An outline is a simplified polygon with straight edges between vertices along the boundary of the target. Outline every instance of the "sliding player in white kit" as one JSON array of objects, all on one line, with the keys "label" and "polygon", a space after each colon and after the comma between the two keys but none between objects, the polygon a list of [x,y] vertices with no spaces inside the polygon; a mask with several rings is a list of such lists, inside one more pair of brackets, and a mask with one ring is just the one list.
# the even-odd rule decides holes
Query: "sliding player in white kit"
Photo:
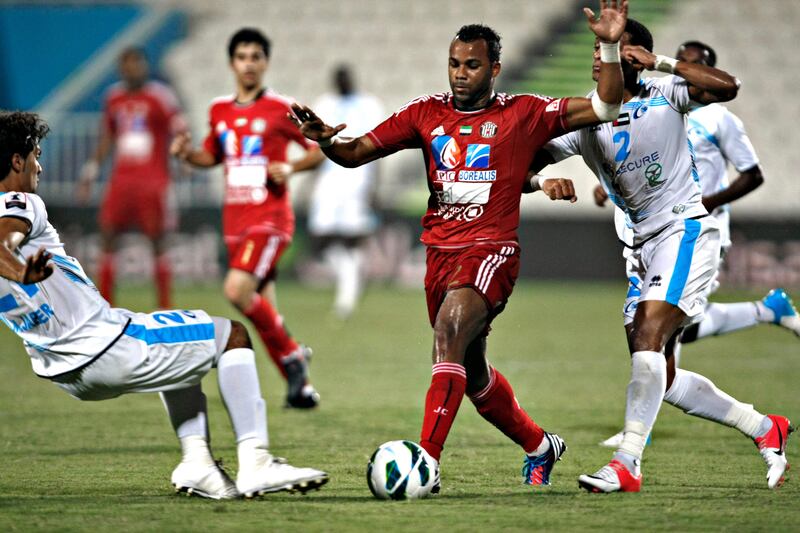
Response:
[{"label": "sliding player in white kit", "polygon": [[[52,382],[79,400],[103,400],[134,392],[159,392],[181,444],[183,458],[170,477],[176,490],[212,499],[229,499],[284,490],[307,490],[321,486],[329,479],[323,471],[293,467],[268,453],[266,407],[260,391],[253,349],[245,327],[236,321],[210,316],[201,310],[176,310],[144,314],[110,307],[86,275],[78,261],[67,255],[57,232],[49,222],[45,204],[36,193],[41,172],[39,143],[50,129],[36,114],[0,111],[0,319],[23,340],[35,374]],[[211,456],[205,399],[199,381],[216,366],[220,391],[237,437],[239,469],[235,485]]]},{"label": "sliding player in white kit", "polygon": [[[773,489],[781,483],[788,464],[785,457],[786,438],[792,430],[788,418],[762,414],[717,389],[705,376],[675,368],[671,351],[683,328],[701,317],[718,268],[720,249],[719,225],[703,206],[698,177],[684,124],[684,115],[694,106],[729,100],[737,96],[738,80],[720,70],[653,54],[651,33],[638,22],[628,19],[622,42],[623,72],[625,79],[624,104],[617,121],[573,132],[550,141],[538,155],[532,169],[579,154],[599,179],[610,199],[625,213],[632,235],[626,268],[630,284],[624,309],[625,325],[632,358],[631,380],[628,386],[623,440],[610,463],[594,474],[580,476],[578,485],[592,492],[639,492],[642,481],[640,466],[645,443],[663,400],[691,414],[736,428],[754,440],[768,466],[768,486]],[[676,76],[639,79],[639,73],[644,69],[669,72]],[[593,72],[596,76],[599,55],[596,51]],[[543,178],[535,176],[531,180],[532,189]]]}]

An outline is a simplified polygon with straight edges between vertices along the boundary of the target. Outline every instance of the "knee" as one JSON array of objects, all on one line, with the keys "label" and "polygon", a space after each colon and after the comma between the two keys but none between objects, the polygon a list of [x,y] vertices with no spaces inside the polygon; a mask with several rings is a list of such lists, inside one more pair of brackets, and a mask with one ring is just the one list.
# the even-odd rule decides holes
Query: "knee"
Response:
[{"label": "knee", "polygon": [[240,322],[231,320],[231,330],[225,350],[226,351],[238,348],[247,348],[252,349],[252,343],[248,332],[245,326]]},{"label": "knee", "polygon": [[241,311],[246,310],[250,305],[253,295],[252,291],[248,288],[234,280],[226,279],[223,285],[223,291],[225,298]]}]

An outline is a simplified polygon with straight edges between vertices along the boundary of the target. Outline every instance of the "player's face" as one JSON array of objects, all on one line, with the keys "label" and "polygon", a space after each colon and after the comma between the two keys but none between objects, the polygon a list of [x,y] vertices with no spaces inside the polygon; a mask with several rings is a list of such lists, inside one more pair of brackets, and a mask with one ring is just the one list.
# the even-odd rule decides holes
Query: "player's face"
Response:
[{"label": "player's face", "polygon": [[684,47],[679,49],[676,59],[685,62],[706,65],[708,57],[706,51],[700,48],[692,46]]},{"label": "player's face", "polygon": [[263,49],[258,43],[240,43],[236,48],[230,63],[238,85],[245,90],[252,90],[261,86],[263,77],[268,67],[268,60],[264,53]]},{"label": "player's face", "polygon": [[[599,80],[601,60],[600,59],[600,43],[599,38],[595,38],[593,58],[592,77],[593,81],[597,82]],[[631,33],[624,32],[620,40],[620,54],[625,46],[630,44],[631,40]],[[623,59],[621,62],[624,73],[630,68],[630,65]]]},{"label": "player's face", "polygon": [[39,162],[39,158],[41,154],[41,149],[38,144],[34,148],[23,161],[20,184],[21,192],[34,193],[37,191],[39,182],[39,176],[42,172],[42,168]]},{"label": "player's face", "polygon": [[485,40],[479,39],[469,43],[454,39],[450,46],[448,71],[451,90],[454,96],[456,107],[460,109],[471,109],[485,106],[492,94],[494,80],[500,71],[500,62],[491,63],[488,54],[488,46]]},{"label": "player's face", "polygon": [[145,58],[137,54],[129,54],[120,60],[119,68],[121,77],[129,87],[137,88],[143,85],[147,79],[149,74],[149,69],[148,64]]}]

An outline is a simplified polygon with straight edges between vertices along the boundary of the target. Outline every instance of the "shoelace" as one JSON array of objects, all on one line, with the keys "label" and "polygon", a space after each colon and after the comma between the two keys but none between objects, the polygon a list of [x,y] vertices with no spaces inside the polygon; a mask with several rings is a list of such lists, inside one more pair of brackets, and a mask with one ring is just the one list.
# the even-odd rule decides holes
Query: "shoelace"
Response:
[{"label": "shoelace", "polygon": [[601,479],[608,482],[615,483],[619,482],[618,474],[610,465],[605,465],[592,476]]}]

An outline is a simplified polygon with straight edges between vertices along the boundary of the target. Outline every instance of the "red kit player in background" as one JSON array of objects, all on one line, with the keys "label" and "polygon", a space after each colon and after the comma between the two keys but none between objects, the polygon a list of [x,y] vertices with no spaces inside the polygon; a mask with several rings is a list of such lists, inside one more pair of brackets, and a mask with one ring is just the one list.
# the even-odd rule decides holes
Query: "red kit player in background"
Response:
[{"label": "red kit player in background", "polygon": [[106,93],[98,146],[93,157],[83,165],[78,190],[78,198],[83,204],[88,202],[102,162],[114,151],[113,168],[99,214],[102,254],[99,264],[99,290],[106,300],[113,304],[115,271],[114,256],[119,234],[132,226],[136,227],[146,235],[152,244],[159,308],[168,309],[172,307],[170,302],[171,270],[164,243],[165,232],[175,228],[176,214],[170,205],[169,143],[171,136],[186,131],[186,125],[173,90],[164,83],[149,79],[149,66],[143,50],[129,47],[120,54],[119,63],[121,81],[111,86]]},{"label": "red kit player in background", "polygon": [[[295,223],[287,182],[292,173],[317,167],[325,159],[317,145],[304,137],[286,116],[291,104],[288,100],[265,89],[262,80],[268,66],[271,43],[259,30],[245,28],[232,35],[228,49],[230,64],[237,83],[237,94],[214,99],[209,114],[209,132],[201,148],[193,150],[188,132],[175,138],[171,150],[174,155],[195,166],[207,168],[224,162],[226,185],[223,213],[223,232],[228,254],[229,268],[224,283],[224,294],[255,326],[270,356],[288,383],[287,407],[310,408],[318,404],[319,396],[308,380],[308,360],[312,351],[294,340],[286,329],[276,307],[275,280],[277,263],[292,239]],[[287,150],[292,140],[306,149],[305,156],[297,161],[287,162]]]},{"label": "red kit player in background", "polygon": [[[562,438],[544,431],[521,409],[507,380],[486,359],[486,339],[492,319],[503,310],[518,275],[520,250],[517,237],[520,199],[530,159],[526,150],[544,145],[550,139],[568,131],[616,119],[622,100],[623,81],[618,46],[627,18],[627,1],[602,2],[598,21],[590,9],[585,9],[590,27],[601,42],[602,60],[595,97],[555,99],[533,95],[496,94],[492,86],[501,69],[499,36],[485,25],[462,26],[450,44],[448,69],[451,92],[420,97],[408,103],[368,134],[349,140],[333,138],[345,125],[331,126],[322,122],[309,108],[293,105],[296,123],[307,137],[318,142],[329,159],[346,167],[357,166],[406,148],[422,149],[431,193],[424,218],[422,241],[428,247],[425,286],[430,322],[434,330],[432,380],[426,397],[420,444],[437,461],[465,393],[484,418],[524,449],[523,481],[532,485],[548,485],[551,470],[566,448]],[[566,180],[541,180],[539,185],[551,199],[575,199],[572,184]]]}]

